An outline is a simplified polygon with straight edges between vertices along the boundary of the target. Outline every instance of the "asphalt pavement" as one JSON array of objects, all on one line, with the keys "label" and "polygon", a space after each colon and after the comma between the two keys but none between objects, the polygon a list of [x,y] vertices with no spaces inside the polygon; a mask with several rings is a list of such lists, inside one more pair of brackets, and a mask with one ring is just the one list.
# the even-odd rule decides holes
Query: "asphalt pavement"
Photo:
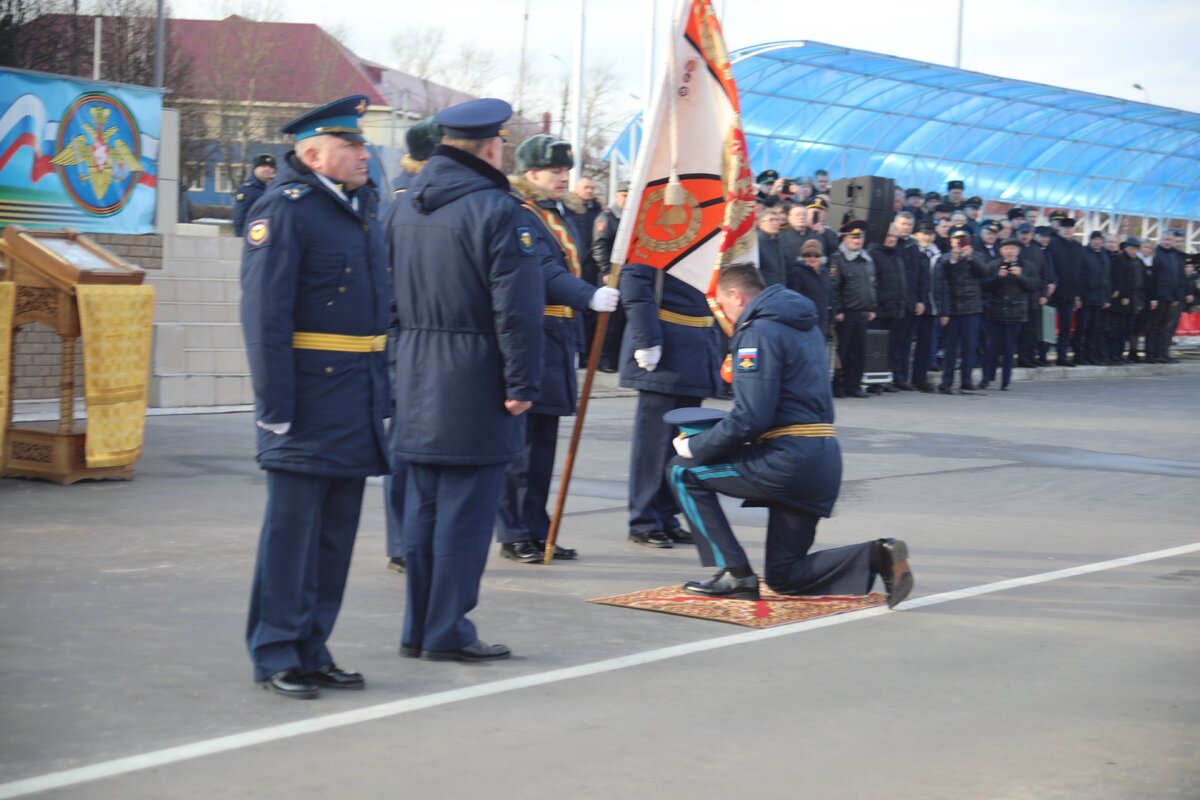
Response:
[{"label": "asphalt pavement", "polygon": [[[590,604],[586,599],[706,577],[690,547],[653,551],[626,543],[624,519],[632,397],[614,396],[593,400],[561,540],[582,552],[579,561],[544,567],[491,558],[475,619],[484,638],[512,646],[514,659],[485,665],[429,663],[397,657],[406,578],[385,568],[382,489],[369,485],[345,603],[331,646],[340,665],[365,673],[369,688],[302,703],[255,688],[241,637],[266,483],[253,461],[252,421],[246,413],[151,416],[135,480],[60,486],[14,478],[0,484],[0,795],[74,798],[323,797],[556,798],[665,797],[762,793],[775,797],[1048,798],[1198,798],[1200,788],[1200,441],[1195,414],[1200,378],[1192,375],[1030,382],[968,396],[902,394],[839,402],[837,423],[847,478],[834,516],[819,528],[818,547],[893,535],[908,541],[917,583],[913,600],[894,612],[874,610],[760,632],[720,623]],[[727,507],[753,559],[761,563],[764,511]]]}]

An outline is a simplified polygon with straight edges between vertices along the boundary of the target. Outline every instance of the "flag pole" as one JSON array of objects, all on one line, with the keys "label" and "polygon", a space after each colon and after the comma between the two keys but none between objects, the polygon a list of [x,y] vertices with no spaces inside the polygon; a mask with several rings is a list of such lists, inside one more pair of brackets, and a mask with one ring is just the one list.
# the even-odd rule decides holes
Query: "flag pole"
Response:
[{"label": "flag pole", "polygon": [[[594,379],[598,366],[610,318],[612,312],[601,312],[598,316],[597,322],[591,344],[584,381],[580,394],[571,437],[561,477],[553,513],[550,522],[543,559],[545,565],[551,564],[562,519],[569,487],[580,442]],[[620,264],[612,264],[607,285],[612,288],[617,288],[619,278]]]}]

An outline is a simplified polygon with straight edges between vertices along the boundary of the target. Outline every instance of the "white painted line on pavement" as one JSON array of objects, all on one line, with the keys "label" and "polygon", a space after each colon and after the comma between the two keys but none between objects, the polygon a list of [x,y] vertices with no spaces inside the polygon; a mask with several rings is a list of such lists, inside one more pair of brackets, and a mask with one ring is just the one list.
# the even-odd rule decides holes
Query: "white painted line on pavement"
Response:
[{"label": "white painted line on pavement", "polygon": [[[215,738],[76,768],[0,784],[0,800],[18,797],[238,749],[477,698],[615,671],[683,656],[859,621],[892,613],[884,606],[794,624],[708,639],[570,667],[420,696]],[[1200,542],[1177,547],[955,590],[905,601],[903,609],[910,610],[1196,552],[1200,550]]]}]

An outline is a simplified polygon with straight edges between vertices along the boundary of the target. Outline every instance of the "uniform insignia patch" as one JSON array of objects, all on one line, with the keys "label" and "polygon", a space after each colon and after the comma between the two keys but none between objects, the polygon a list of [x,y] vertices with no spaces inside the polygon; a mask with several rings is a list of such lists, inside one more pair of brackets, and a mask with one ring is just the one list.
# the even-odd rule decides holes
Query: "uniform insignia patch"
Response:
[{"label": "uniform insignia patch", "polygon": [[595,232],[600,233],[606,230],[607,226],[607,221],[603,218],[601,218],[596,220],[595,227]]},{"label": "uniform insignia patch", "polygon": [[291,200],[297,200],[301,198],[311,191],[312,187],[306,184],[300,184],[284,189],[282,193],[285,197]]},{"label": "uniform insignia patch", "polygon": [[256,247],[264,245],[269,241],[269,227],[267,218],[262,218],[252,222],[247,228],[246,238],[249,245]]},{"label": "uniform insignia patch", "polygon": [[737,353],[736,364],[738,372],[747,372],[756,370],[758,357],[757,348],[738,348]]},{"label": "uniform insignia patch", "polygon": [[530,227],[522,226],[516,229],[518,247],[523,254],[530,255],[535,252],[534,246],[533,233]]},{"label": "uniform insignia patch", "polygon": [[239,202],[243,200],[244,200],[245,196],[243,192],[238,192],[235,196],[235,200]]}]

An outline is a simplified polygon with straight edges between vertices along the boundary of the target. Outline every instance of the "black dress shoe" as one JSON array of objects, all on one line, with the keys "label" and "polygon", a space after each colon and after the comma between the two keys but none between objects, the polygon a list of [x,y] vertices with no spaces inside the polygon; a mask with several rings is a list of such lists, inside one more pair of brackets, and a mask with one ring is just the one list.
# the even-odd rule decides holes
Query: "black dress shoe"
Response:
[{"label": "black dress shoe", "polygon": [[522,541],[510,543],[501,543],[500,555],[504,558],[524,563],[531,563],[543,561],[543,551],[539,549],[534,541]]},{"label": "black dress shoe", "polygon": [[669,531],[665,531],[666,536],[674,543],[679,544],[694,544],[694,539],[692,533],[685,529],[680,527]]},{"label": "black dress shoe", "polygon": [[844,390],[839,388],[839,389],[832,389],[832,395],[834,398],[843,399],[846,397]]},{"label": "black dress shoe", "polygon": [[600,372],[608,374],[612,374],[618,372],[618,369],[614,366],[610,364],[602,364],[598,368]]},{"label": "black dress shoe", "polygon": [[[560,546],[556,542],[552,558],[554,560],[572,560],[576,559],[578,555],[577,550]],[[541,553],[541,559],[544,560],[546,542],[543,540],[533,542]]]},{"label": "black dress shoe", "polygon": [[387,567],[391,570],[400,573],[406,573],[406,563],[404,557],[394,557],[389,559]]},{"label": "black dress shoe", "polygon": [[870,397],[869,393],[861,388],[846,393],[847,398],[865,399]]},{"label": "black dress shoe", "polygon": [[1061,362],[1056,362],[1056,366],[1072,368],[1076,366],[1076,363],[1070,360],[1065,360]]},{"label": "black dress shoe", "polygon": [[661,531],[645,531],[643,532],[631,532],[628,537],[629,541],[638,544],[650,547],[663,549],[672,548],[673,544],[667,534]]},{"label": "black dress shoe", "polygon": [[894,384],[894,388],[899,391],[914,391],[914,386],[907,382],[898,382]]},{"label": "black dress shoe", "polygon": [[960,384],[960,390],[964,392],[971,391],[975,391],[981,387],[971,383]]},{"label": "black dress shoe", "polygon": [[339,668],[332,662],[308,675],[309,680],[320,688],[360,690],[365,688],[365,678],[359,673],[346,671]]},{"label": "black dress shoe", "polygon": [[723,569],[716,573],[709,580],[701,582],[691,581],[685,583],[683,588],[686,593],[699,596],[723,598],[728,599],[741,599],[756,600],[760,599],[759,584],[758,577],[752,574],[743,578],[735,578],[728,569]]},{"label": "black dress shoe", "polygon": [[980,390],[985,390],[991,385],[991,381],[981,381],[977,386],[972,388],[976,388]]},{"label": "black dress shoe", "polygon": [[475,662],[506,659],[511,656],[511,651],[507,646],[499,644],[490,645],[480,640],[474,642],[460,649],[451,651],[435,651],[425,650],[422,654],[422,658],[433,661],[454,661]]},{"label": "black dress shoe", "polygon": [[406,658],[420,658],[422,651],[420,647],[413,645],[401,643],[399,650],[399,655]]},{"label": "black dress shoe", "polygon": [[319,693],[318,686],[300,668],[292,668],[274,674],[265,680],[256,682],[265,690],[269,690],[286,697],[298,699],[312,699],[317,697]]},{"label": "black dress shoe", "polygon": [[927,383],[914,383],[913,388],[917,391],[924,393],[934,393],[936,390],[931,384]]},{"label": "black dress shoe", "polygon": [[955,393],[954,389],[951,386],[939,385],[937,389],[938,393],[946,395],[954,395]]},{"label": "black dress shoe", "polygon": [[906,542],[891,538],[884,538],[873,543],[871,558],[871,566],[883,580],[887,596],[888,608],[894,608],[909,596],[914,586],[913,576],[908,564],[908,552]]},{"label": "black dress shoe", "polygon": [[896,393],[900,391],[898,387],[892,384],[880,384],[879,386],[882,391],[886,393]]}]

